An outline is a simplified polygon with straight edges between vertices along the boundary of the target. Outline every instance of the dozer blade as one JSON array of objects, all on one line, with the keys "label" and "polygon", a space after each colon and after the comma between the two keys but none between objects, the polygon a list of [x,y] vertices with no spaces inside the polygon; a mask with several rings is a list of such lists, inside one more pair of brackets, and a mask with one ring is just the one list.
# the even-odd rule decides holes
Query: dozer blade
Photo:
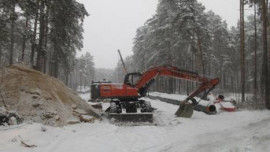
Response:
[{"label": "dozer blade", "polygon": [[186,102],[182,102],[179,107],[175,114],[176,116],[181,117],[190,118],[193,114],[194,106],[191,104]]},{"label": "dozer blade", "polygon": [[122,114],[114,113],[110,113],[109,116],[111,118],[113,118],[117,120],[124,121],[152,121],[153,119],[153,113],[126,113],[124,114],[120,113]]}]

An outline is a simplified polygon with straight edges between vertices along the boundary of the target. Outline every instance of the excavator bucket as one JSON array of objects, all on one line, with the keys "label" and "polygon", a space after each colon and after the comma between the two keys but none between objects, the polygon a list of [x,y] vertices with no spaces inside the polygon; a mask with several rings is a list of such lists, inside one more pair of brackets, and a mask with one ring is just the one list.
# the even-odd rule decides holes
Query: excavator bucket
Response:
[{"label": "excavator bucket", "polygon": [[193,114],[194,107],[191,103],[185,102],[181,102],[179,107],[175,114],[177,117],[181,117],[190,118]]}]

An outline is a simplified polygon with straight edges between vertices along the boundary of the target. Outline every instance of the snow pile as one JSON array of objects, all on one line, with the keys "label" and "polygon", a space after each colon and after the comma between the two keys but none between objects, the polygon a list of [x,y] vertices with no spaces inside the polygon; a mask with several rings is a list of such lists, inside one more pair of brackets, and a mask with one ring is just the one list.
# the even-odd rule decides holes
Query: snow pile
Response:
[{"label": "snow pile", "polygon": [[[62,126],[68,124],[69,121],[75,119],[79,121],[80,114],[74,115],[74,111],[77,109],[82,109],[88,115],[98,117],[97,112],[88,104],[76,94],[76,92],[71,89],[58,80],[42,73],[34,70],[22,65],[14,65],[6,68],[1,71],[0,75],[1,87],[3,92],[6,99],[6,104],[8,105],[8,109],[14,110],[26,121],[32,121],[54,126]],[[0,106],[3,106],[1,101]]]}]

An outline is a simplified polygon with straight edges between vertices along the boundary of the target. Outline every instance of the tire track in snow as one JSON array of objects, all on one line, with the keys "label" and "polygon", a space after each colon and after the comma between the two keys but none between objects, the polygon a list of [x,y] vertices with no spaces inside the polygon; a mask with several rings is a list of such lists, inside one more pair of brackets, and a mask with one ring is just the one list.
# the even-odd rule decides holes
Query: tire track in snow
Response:
[{"label": "tire track in snow", "polygon": [[[91,147],[95,140],[93,139],[98,138],[104,137],[114,133],[110,131],[112,130],[107,130],[103,128],[105,127],[99,127],[100,125],[93,124],[96,126],[91,126],[88,128],[87,124],[82,124],[84,125],[83,127],[75,126],[75,128],[74,129],[72,125],[71,127],[73,128],[68,128],[65,132],[63,136],[63,134],[59,134],[56,141],[51,144],[46,151],[72,151],[73,148],[77,152],[76,147],[79,147],[83,145],[89,147]],[[87,145],[87,140],[89,142]],[[68,132],[70,133],[65,133]],[[86,141],[86,144],[83,143],[85,143]]]},{"label": "tire track in snow", "polygon": [[[205,134],[197,136],[198,141],[197,139],[198,144],[191,148],[186,151],[194,151],[198,150],[201,152],[214,152],[218,151],[221,152],[225,151],[250,152],[261,152],[257,150],[260,148],[260,145],[255,145],[252,143],[256,142],[263,141],[264,143],[270,143],[270,130],[269,128],[268,132],[264,129],[270,126],[270,118],[268,118],[254,123],[251,123],[247,126],[234,128],[229,130],[225,130],[221,132],[217,132],[208,134]],[[263,151],[267,150],[267,149],[263,148],[260,149]],[[267,144],[268,146],[268,151],[270,147],[270,146]],[[253,148],[256,147],[256,149]]]}]

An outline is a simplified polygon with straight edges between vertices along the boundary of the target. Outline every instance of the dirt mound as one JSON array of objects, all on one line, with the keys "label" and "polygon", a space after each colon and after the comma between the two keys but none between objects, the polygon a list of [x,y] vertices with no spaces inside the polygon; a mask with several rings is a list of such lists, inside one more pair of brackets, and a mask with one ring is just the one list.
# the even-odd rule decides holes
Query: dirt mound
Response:
[{"label": "dirt mound", "polygon": [[[74,115],[75,108],[84,110],[86,114],[98,117],[97,112],[88,104],[77,95],[77,93],[65,85],[59,80],[27,67],[22,65],[12,65],[0,71],[0,83],[1,90],[4,95],[8,109],[17,111],[18,114],[26,121],[32,121],[54,126],[62,126],[68,124],[70,120],[72,121],[77,119],[78,115]],[[0,102],[0,106],[4,106],[2,102]]]}]

